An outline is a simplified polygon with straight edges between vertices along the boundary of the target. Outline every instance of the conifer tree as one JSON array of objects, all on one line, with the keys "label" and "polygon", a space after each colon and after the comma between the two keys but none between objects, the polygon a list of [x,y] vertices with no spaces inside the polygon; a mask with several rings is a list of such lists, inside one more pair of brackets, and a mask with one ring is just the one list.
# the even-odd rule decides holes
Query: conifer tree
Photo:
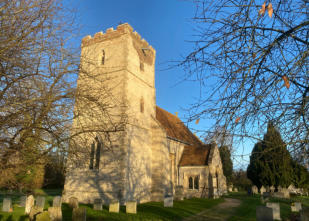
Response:
[{"label": "conifer tree", "polygon": [[291,156],[286,147],[286,145],[283,141],[279,132],[275,127],[271,121],[268,124],[267,132],[264,136],[263,141],[256,144],[253,149],[250,159],[250,163],[247,170],[247,175],[250,180],[257,186],[266,185],[270,186],[272,185],[277,186],[281,186],[286,187],[293,182],[293,168]]},{"label": "conifer tree", "polygon": [[223,172],[226,178],[228,183],[230,183],[232,178],[233,167],[233,163],[231,159],[231,154],[230,150],[228,146],[224,145],[219,148],[220,156],[223,168]]}]

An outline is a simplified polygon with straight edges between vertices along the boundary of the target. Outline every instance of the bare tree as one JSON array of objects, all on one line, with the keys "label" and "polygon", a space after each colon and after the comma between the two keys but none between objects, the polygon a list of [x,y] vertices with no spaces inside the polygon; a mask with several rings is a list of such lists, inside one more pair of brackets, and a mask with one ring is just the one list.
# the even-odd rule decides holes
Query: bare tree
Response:
[{"label": "bare tree", "polygon": [[[89,111],[85,114],[95,115],[91,112],[93,106],[102,113],[109,114],[109,106],[104,99],[110,99],[108,96],[109,92],[100,90],[95,96],[91,87],[86,88],[90,93],[75,91],[77,75],[87,75],[90,70],[84,70],[80,65],[80,46],[72,46],[72,38],[77,35],[78,28],[74,21],[74,13],[64,6],[60,0],[6,0],[0,2],[0,175],[8,179],[1,179],[0,186],[9,186],[13,188],[24,188],[22,180],[24,176],[34,174],[42,176],[41,172],[34,172],[35,168],[44,169],[47,160],[53,158],[47,156],[52,152],[63,155],[61,159],[65,160],[71,139],[83,133],[91,133],[95,134],[99,132],[108,134],[123,129],[111,120],[102,122],[97,128],[89,128],[85,127],[78,131],[71,131],[73,119],[80,117],[77,109],[73,112],[76,96],[80,96],[79,100],[83,99],[83,105],[87,107],[83,109]],[[38,180],[43,181],[42,177]]]},{"label": "bare tree", "polygon": [[202,95],[199,100],[190,107],[190,120],[195,120],[201,118],[212,118],[216,119],[213,132],[217,126],[222,127],[234,135],[234,139],[248,137],[256,139],[262,139],[263,130],[270,120],[279,128],[291,151],[297,155],[308,156],[309,144],[309,64],[308,56],[309,39],[309,5],[307,0],[278,0],[274,1],[238,0],[220,0],[216,1],[204,0],[196,0],[196,14],[193,20],[195,24],[197,36],[193,41],[195,46],[193,50],[180,64],[185,70],[188,78],[200,81],[203,91]]}]

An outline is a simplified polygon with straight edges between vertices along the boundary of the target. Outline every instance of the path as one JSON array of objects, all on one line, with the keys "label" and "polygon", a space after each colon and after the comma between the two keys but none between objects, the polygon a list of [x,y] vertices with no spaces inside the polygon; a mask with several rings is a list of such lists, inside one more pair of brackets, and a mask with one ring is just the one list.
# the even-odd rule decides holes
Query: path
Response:
[{"label": "path", "polygon": [[233,210],[240,205],[241,201],[237,199],[228,198],[224,198],[225,201],[214,207],[203,211],[193,216],[188,217],[183,220],[184,221],[224,221],[228,219],[233,213]]}]

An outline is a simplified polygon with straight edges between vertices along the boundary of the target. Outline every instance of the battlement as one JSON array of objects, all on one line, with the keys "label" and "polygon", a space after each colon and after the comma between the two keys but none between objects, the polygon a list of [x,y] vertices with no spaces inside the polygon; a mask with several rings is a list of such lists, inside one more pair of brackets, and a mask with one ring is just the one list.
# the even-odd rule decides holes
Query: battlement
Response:
[{"label": "battlement", "polygon": [[122,24],[118,25],[116,29],[113,29],[113,27],[109,28],[103,33],[102,31],[95,34],[94,35],[93,37],[90,35],[85,36],[82,40],[82,47],[88,46],[93,44],[107,40],[108,40],[119,37],[122,35],[127,34],[131,36],[138,44],[145,48],[149,49],[153,52],[155,52],[151,45],[149,45],[147,41],[140,36],[135,30],[133,33],[133,28],[127,23]]}]

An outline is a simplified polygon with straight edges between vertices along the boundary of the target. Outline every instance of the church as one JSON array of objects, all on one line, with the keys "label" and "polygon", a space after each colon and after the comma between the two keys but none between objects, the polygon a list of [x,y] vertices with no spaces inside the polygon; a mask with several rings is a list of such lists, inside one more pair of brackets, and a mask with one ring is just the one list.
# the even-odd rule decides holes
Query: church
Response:
[{"label": "church", "polygon": [[125,23],[118,26],[115,30],[111,28],[107,29],[105,33],[99,32],[93,36],[87,36],[82,39],[80,70],[77,85],[74,109],[74,118],[71,131],[72,139],[70,143],[67,164],[65,183],[63,193],[63,200],[67,202],[70,197],[76,197],[81,203],[93,203],[94,199],[101,198],[105,204],[118,199],[121,204],[132,200],[142,203],[152,201],[163,201],[164,197],[175,195],[175,189],[180,189],[185,198],[198,197],[217,197],[226,192],[227,188],[217,144],[205,144],[187,128],[179,118],[156,105],[155,76],[155,56],[156,52],[129,24]]}]

